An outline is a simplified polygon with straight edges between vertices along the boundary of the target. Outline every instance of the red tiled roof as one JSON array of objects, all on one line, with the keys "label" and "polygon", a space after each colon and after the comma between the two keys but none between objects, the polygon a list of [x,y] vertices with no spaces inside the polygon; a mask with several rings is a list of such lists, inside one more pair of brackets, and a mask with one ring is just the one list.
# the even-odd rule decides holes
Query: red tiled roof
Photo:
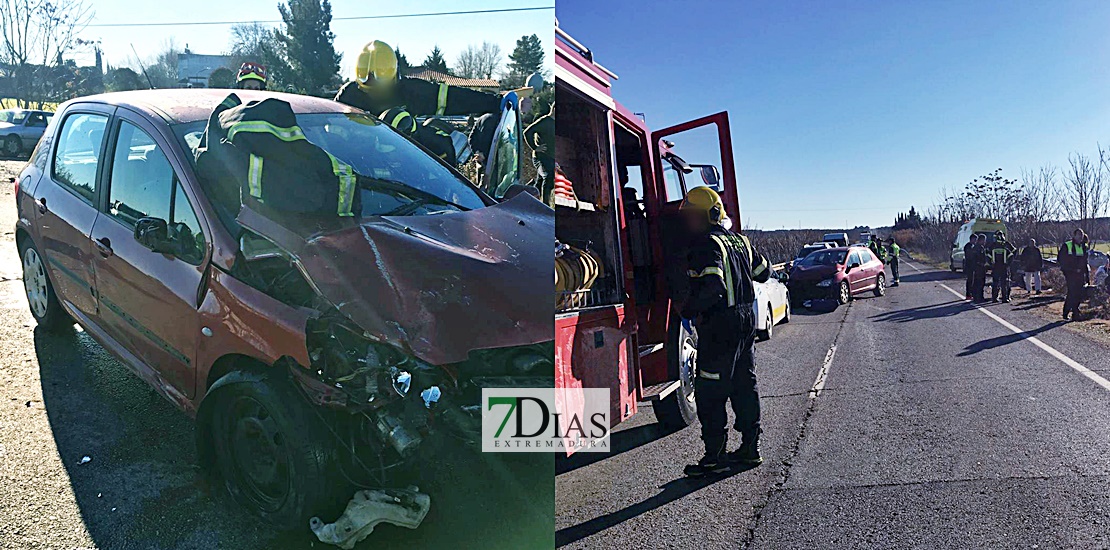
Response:
[{"label": "red tiled roof", "polygon": [[452,86],[457,86],[471,88],[500,88],[499,81],[491,79],[470,79],[457,77],[449,75],[433,70],[420,68],[416,68],[413,72],[408,74],[407,76],[433,82],[441,83],[445,83]]}]

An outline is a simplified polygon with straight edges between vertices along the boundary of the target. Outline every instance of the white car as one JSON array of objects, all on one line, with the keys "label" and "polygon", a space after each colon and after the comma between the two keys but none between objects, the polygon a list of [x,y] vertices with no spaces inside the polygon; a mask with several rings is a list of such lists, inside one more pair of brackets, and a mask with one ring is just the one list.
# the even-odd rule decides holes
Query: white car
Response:
[{"label": "white car", "polygon": [[790,304],[788,288],[781,280],[787,275],[783,272],[775,271],[767,281],[762,283],[754,283],[756,301],[753,305],[754,314],[757,321],[757,337],[762,340],[769,340],[772,336],[775,324],[789,322],[790,316]]}]

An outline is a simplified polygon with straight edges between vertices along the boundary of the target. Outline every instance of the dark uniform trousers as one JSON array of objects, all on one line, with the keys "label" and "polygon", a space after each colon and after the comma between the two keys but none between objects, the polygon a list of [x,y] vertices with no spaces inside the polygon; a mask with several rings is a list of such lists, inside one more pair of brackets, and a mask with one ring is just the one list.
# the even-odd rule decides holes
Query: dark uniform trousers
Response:
[{"label": "dark uniform trousers", "polygon": [[1085,296],[1086,277],[1084,273],[1072,270],[1064,270],[1067,292],[1063,307],[1063,314],[1066,315],[1070,313],[1079,313],[1079,306]]},{"label": "dark uniform trousers", "polygon": [[[724,451],[727,440],[727,417],[726,402],[730,402],[735,415],[734,428],[742,434],[742,443],[752,442],[760,433],[760,405],[756,380],[753,346],[755,334],[755,326],[752,305],[741,303],[735,307],[704,316],[698,326],[698,353],[699,375],[695,382],[695,394],[697,402],[697,413],[707,454],[716,454]],[[719,379],[707,378],[706,374],[712,377],[719,372]],[[715,335],[705,339],[701,334]]]},{"label": "dark uniform trousers", "polygon": [[1009,275],[1009,264],[996,264],[992,266],[992,299],[999,299],[1000,293],[1003,300],[1010,300],[1011,287]]}]

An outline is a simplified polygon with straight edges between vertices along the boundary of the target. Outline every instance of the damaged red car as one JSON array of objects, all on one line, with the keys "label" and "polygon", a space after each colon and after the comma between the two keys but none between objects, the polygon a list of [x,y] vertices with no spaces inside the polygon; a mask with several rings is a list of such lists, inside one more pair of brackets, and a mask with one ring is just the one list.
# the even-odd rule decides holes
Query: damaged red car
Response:
[{"label": "damaged red car", "polygon": [[[252,105],[271,100],[295,117],[295,128],[257,121],[237,129],[304,143],[334,167],[340,197],[323,200],[333,210],[324,213],[279,209],[282,199],[293,206],[315,202],[312,166],[274,154],[243,156],[242,167],[231,156],[207,155],[220,146],[244,147],[230,132],[214,136],[214,109],[228,98],[228,90],[152,90],[84,97],[62,105],[17,182],[18,223],[16,233],[30,308],[41,329],[70,329],[75,322],[168,400],[197,418],[199,455],[238,501],[277,526],[306,525],[309,517],[341,510],[353,486],[388,487],[390,471],[412,458],[423,443],[435,437],[475,444],[480,438],[480,394],[483,387],[553,387],[552,210],[525,192],[498,201],[374,117],[333,101],[300,95],[237,91],[237,98]],[[255,184],[266,185],[266,173],[287,183],[254,196]]]}]

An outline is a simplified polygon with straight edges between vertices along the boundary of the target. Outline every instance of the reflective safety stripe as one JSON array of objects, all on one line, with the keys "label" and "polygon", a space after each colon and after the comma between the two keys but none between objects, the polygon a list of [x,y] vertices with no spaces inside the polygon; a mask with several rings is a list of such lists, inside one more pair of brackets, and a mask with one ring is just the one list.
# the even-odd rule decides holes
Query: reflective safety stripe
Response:
[{"label": "reflective safety stripe", "polygon": [[724,282],[726,289],[727,301],[727,305],[731,307],[736,305],[735,292],[731,267],[728,254],[729,248],[723,237],[715,235],[710,235],[719,248],[722,255],[722,263],[724,267]]},{"label": "reflective safety stripe", "polygon": [[447,103],[448,85],[444,83],[440,83],[439,88],[437,104],[437,115],[443,115],[447,107]]},{"label": "reflective safety stripe", "polygon": [[251,154],[249,158],[248,175],[248,182],[250,195],[262,201],[262,180],[263,158],[257,155]]},{"label": "reflective safety stripe", "polygon": [[[400,122],[404,117],[409,116],[407,112],[401,110],[394,118],[390,123],[391,127],[399,129],[398,126]],[[409,128],[410,131],[416,128]]]},{"label": "reflective safety stripe", "polygon": [[720,373],[712,373],[704,371],[699,371],[699,377],[712,380],[720,380]]},{"label": "reflective safety stripe", "polygon": [[221,102],[221,106],[222,105],[229,108],[239,105],[239,103],[234,95],[229,95]]},{"label": "reflective safety stripe", "polygon": [[759,276],[761,274],[767,269],[767,265],[761,258],[761,262],[753,271],[753,277]]},{"label": "reflective safety stripe", "polygon": [[332,163],[333,171],[338,179],[338,205],[337,212],[339,216],[352,216],[354,215],[352,210],[355,190],[356,177],[352,167],[338,160],[335,156],[328,154]]},{"label": "reflective safety stripe", "polygon": [[227,134],[228,139],[234,142],[234,136],[241,132],[258,133],[265,133],[270,134],[284,141],[290,142],[306,139],[302,131],[299,127],[295,126],[288,128],[279,127],[270,123],[263,121],[243,121],[234,124]]},{"label": "reflective safety stripe", "polygon": [[710,275],[715,275],[719,277],[724,281],[724,274],[722,270],[714,266],[704,268],[701,272],[697,272],[689,269],[687,273],[689,277],[694,278],[702,277]]},{"label": "reflective safety stripe", "polygon": [[1077,244],[1070,240],[1065,243],[1069,254],[1078,255],[1083,255],[1085,252],[1083,245]]}]

